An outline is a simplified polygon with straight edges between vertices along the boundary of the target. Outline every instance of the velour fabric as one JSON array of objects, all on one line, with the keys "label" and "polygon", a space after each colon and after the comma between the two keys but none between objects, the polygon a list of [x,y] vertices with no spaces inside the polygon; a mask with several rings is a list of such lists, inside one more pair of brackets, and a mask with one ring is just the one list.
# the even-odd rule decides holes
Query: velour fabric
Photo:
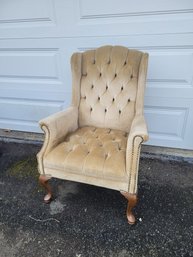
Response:
[{"label": "velour fabric", "polygon": [[148,58],[148,54],[140,51],[130,49],[120,46],[104,46],[81,53],[74,53],[71,59],[72,81],[72,102],[70,107],[65,111],[60,112],[40,121],[40,125],[45,134],[45,139],[44,144],[38,156],[38,167],[40,174],[101,186],[118,190],[124,190],[133,194],[137,193],[138,174],[140,151],[141,144],[148,139],[148,132],[143,112],[145,84],[146,80]]},{"label": "velour fabric", "polygon": [[106,47],[102,47],[96,50],[91,50],[83,53],[82,60],[82,72],[80,96],[79,117],[79,126],[96,126],[104,128],[110,128],[119,129],[125,131],[129,131],[133,119],[135,114],[135,105],[137,93],[137,89],[139,65],[142,57],[142,53],[135,50],[130,50],[127,48],[116,46],[114,47],[108,46]]},{"label": "velour fabric", "polygon": [[44,166],[47,168],[58,169],[62,170],[63,169],[69,172],[107,179],[121,180],[125,181],[128,177],[126,171],[126,157],[127,133],[122,131],[116,130],[92,127],[82,127],[67,136],[64,141],[56,147],[45,157],[44,162]]}]

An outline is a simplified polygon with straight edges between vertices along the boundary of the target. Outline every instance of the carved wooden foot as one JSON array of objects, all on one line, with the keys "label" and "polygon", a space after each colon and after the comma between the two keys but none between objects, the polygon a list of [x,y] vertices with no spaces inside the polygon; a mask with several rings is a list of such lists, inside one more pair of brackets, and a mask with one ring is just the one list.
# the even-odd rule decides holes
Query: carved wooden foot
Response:
[{"label": "carved wooden foot", "polygon": [[52,199],[52,192],[51,187],[48,182],[49,178],[50,179],[52,178],[45,175],[40,175],[39,180],[40,184],[46,189],[47,193],[44,198],[44,202],[46,203],[50,203],[50,202]]},{"label": "carved wooden foot", "polygon": [[123,191],[120,191],[121,194],[128,200],[127,211],[127,215],[128,223],[132,225],[133,224],[135,224],[135,219],[136,221],[134,214],[133,216],[132,210],[135,206],[137,202],[137,195],[135,194],[131,194],[127,192]]}]

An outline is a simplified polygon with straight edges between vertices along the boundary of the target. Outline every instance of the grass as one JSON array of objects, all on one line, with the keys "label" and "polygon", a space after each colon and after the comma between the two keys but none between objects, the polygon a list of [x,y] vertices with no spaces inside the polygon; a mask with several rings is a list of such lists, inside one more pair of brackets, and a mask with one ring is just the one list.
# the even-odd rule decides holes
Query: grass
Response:
[{"label": "grass", "polygon": [[12,165],[8,170],[8,174],[11,176],[14,176],[20,179],[25,178],[33,177],[34,178],[37,180],[39,176],[38,170],[37,167],[37,161],[35,157],[33,156],[34,157],[29,157],[26,159],[21,160],[13,164]]}]

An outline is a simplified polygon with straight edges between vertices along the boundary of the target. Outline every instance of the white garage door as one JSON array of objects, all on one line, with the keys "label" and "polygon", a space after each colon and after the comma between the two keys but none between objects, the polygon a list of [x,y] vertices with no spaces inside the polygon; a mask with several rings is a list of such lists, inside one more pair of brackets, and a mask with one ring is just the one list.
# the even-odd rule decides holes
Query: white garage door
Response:
[{"label": "white garage door", "polygon": [[179,0],[161,1],[149,0],[145,1],[137,0],[108,0],[104,1],[76,0],[0,0],[0,128],[6,128],[24,131],[40,132],[37,121],[43,117],[67,107],[70,103],[71,93],[70,57],[73,52],[86,50],[106,44],[121,45],[146,51],[150,54],[148,81],[145,100],[145,114],[149,125],[150,137],[149,144],[180,148],[193,149],[193,0]]}]

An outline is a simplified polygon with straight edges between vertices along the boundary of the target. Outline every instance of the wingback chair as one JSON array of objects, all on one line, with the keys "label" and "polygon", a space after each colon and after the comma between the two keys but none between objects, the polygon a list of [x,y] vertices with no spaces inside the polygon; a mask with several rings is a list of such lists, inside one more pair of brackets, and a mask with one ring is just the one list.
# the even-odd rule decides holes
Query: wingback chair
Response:
[{"label": "wingback chair", "polygon": [[138,171],[141,143],[148,139],[148,134],[143,112],[145,83],[147,70],[148,54],[135,50],[131,50],[125,47],[119,46],[104,46],[97,49],[88,51],[81,53],[74,53],[71,58],[72,82],[72,100],[71,105],[67,110],[59,112],[40,121],[40,125],[45,134],[45,140],[42,149],[37,155],[40,178],[40,183],[46,188],[47,193],[43,200],[48,203],[52,198],[52,191],[48,181],[51,177],[90,184],[120,191],[123,196],[128,200],[127,217],[129,224],[135,224],[135,217],[132,210],[137,202]]}]

